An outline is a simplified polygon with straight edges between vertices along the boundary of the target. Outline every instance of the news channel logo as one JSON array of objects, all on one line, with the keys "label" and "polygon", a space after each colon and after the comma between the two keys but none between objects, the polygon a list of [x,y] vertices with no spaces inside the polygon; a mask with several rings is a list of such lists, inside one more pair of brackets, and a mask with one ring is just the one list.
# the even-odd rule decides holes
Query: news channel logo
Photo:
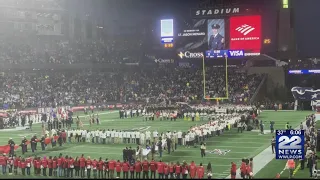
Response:
[{"label": "news channel logo", "polygon": [[304,151],[304,145],[305,139],[304,134],[304,130],[276,130],[276,143],[275,147],[276,153],[276,159],[304,159],[305,152]]}]

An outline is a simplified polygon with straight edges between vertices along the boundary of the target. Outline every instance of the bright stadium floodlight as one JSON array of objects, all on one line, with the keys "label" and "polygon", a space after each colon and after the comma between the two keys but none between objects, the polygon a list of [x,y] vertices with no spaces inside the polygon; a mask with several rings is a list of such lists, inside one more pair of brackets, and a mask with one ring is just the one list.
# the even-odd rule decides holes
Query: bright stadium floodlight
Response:
[{"label": "bright stadium floodlight", "polygon": [[289,8],[289,0],[282,0],[282,7],[285,9]]},{"label": "bright stadium floodlight", "polygon": [[228,57],[225,53],[225,79],[226,77],[225,81],[226,97],[214,97],[216,98],[207,97],[206,92],[206,79],[205,72],[206,74],[205,65],[205,59],[203,55],[203,93],[204,99],[209,100],[225,100],[229,99],[228,84]]}]

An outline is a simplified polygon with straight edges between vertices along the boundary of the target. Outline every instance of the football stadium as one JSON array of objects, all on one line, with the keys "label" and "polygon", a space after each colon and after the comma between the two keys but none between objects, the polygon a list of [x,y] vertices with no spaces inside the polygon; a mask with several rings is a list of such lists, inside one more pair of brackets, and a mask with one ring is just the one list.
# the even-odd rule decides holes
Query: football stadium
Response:
[{"label": "football stadium", "polygon": [[[36,178],[129,179],[248,179],[256,178],[273,179],[313,179],[319,177],[317,168],[319,151],[317,122],[320,118],[320,96],[318,54],[311,50],[317,44],[311,45],[317,34],[301,30],[301,26],[308,26],[305,20],[316,15],[315,3],[308,0],[302,4],[296,0],[227,0],[190,0],[162,1],[130,0],[0,0],[1,17],[0,36],[0,178]],[[303,5],[310,7],[309,14],[303,9]]]}]

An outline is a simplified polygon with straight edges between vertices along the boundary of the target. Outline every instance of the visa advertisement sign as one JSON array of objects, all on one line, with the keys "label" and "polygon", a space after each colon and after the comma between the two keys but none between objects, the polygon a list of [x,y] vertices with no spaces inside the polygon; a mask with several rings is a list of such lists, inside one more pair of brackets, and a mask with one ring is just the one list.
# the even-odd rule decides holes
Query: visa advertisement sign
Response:
[{"label": "visa advertisement sign", "polygon": [[207,59],[208,58],[221,58],[226,57],[230,58],[243,57],[245,56],[245,54],[244,50],[215,50],[211,51],[206,51],[205,55]]}]

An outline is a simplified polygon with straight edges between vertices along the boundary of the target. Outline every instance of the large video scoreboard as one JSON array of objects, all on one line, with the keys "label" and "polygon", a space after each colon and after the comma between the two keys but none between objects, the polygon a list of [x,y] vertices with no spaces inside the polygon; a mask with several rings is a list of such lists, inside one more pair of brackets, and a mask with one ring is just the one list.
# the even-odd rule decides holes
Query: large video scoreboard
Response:
[{"label": "large video scoreboard", "polygon": [[184,59],[199,57],[198,54],[202,53],[207,58],[221,58],[226,56],[231,57],[256,56],[260,55],[263,41],[262,34],[262,15],[256,12],[254,13],[243,12],[251,10],[240,8],[215,8],[217,9],[194,10],[191,11],[192,17],[186,17],[182,15],[169,19],[161,20],[161,43],[166,44],[171,44],[170,46],[166,45],[166,47],[174,47],[181,58]]}]

